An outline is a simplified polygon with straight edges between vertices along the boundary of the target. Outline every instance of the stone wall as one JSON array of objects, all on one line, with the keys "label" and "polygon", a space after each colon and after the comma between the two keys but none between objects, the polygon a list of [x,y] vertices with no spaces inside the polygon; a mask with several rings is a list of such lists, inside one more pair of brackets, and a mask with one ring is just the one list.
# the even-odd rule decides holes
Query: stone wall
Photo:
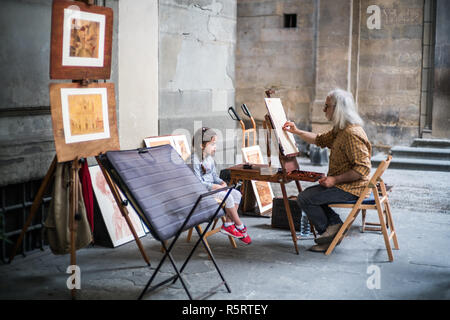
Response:
[{"label": "stone wall", "polygon": [[[262,0],[238,0],[238,32],[236,60],[236,105],[246,103],[260,120],[264,114],[264,89],[274,87],[283,101],[288,117],[295,120],[300,127],[309,128],[318,133],[330,129],[322,111],[327,92],[337,87],[351,91],[355,97],[360,114],[365,121],[365,129],[376,151],[386,151],[394,145],[410,145],[413,139],[420,136],[423,45],[424,37],[424,0],[322,0],[318,1]],[[436,42],[435,84],[433,114],[433,137],[450,137],[450,129],[448,75],[448,38],[448,2],[437,0],[438,7]],[[282,28],[282,14],[291,12],[299,14],[299,28],[291,30]],[[366,11],[371,4],[380,7],[380,29],[368,29],[368,19],[374,14]]]},{"label": "stone wall", "polygon": [[[280,0],[276,1],[256,0],[238,0],[237,17],[238,22],[237,31],[236,70],[236,107],[245,103],[256,120],[263,120],[266,110],[264,100],[266,96],[264,91],[272,87],[275,91],[274,97],[280,97],[287,113],[287,117],[297,122],[300,128],[308,128],[310,121],[310,105],[314,98],[315,74],[315,27],[316,1],[310,0]],[[297,14],[297,28],[284,28],[284,14]],[[239,113],[243,115],[239,108]]]},{"label": "stone wall", "polygon": [[[217,160],[221,166],[224,162],[233,163],[234,159],[235,135],[236,122],[232,121],[227,112],[228,107],[234,105],[235,93],[235,77],[234,73],[235,63],[236,30],[236,0],[161,0],[159,4],[159,22],[160,26],[159,45],[159,134],[186,134],[190,141],[194,131],[204,126],[215,128],[219,136]],[[227,149],[231,150],[233,157],[227,161],[225,154]],[[227,128],[229,132],[227,137]]]},{"label": "stone wall", "polygon": [[[371,142],[376,146],[410,145],[413,139],[419,137],[422,49],[423,0],[387,0],[381,1],[361,0],[361,25],[359,67],[359,110],[366,123],[365,128]],[[369,5],[378,5],[381,10],[381,29],[368,30],[367,19],[371,15],[365,12]]]}]

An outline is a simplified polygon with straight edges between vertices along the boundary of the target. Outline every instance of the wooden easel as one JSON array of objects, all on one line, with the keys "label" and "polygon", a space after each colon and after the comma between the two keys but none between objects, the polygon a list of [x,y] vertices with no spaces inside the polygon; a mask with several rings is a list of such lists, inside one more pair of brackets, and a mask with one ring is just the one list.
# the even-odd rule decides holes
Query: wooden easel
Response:
[{"label": "wooden easel", "polygon": [[[288,220],[294,243],[297,252],[298,254],[297,241],[296,243],[297,238],[295,235],[295,229],[293,221],[288,198],[285,185],[285,181],[292,181],[292,177],[288,177],[288,173],[293,172],[291,171],[299,170],[299,166],[296,157],[300,155],[300,153],[295,153],[288,156],[284,155],[283,151],[279,142],[278,143],[278,152],[280,164],[282,170],[282,174],[283,178],[280,182],[280,187],[282,192],[284,205],[286,210]],[[271,167],[271,132],[274,128],[269,114],[267,113],[265,116],[265,120],[263,124],[266,131],[266,137],[267,155],[269,163],[269,167]],[[299,193],[303,191],[299,180],[294,180]],[[271,89],[265,91],[267,97],[271,99],[271,94],[275,94],[275,91]],[[313,232],[315,238],[316,234],[313,224],[309,221],[310,227]]]},{"label": "wooden easel", "polygon": [[[95,144],[90,144],[92,147],[88,151],[79,147],[75,147],[73,152],[76,154],[74,160],[70,160],[71,164],[70,174],[69,197],[69,219],[70,241],[70,265],[76,265],[76,247],[77,222],[80,218],[78,211],[78,202],[80,196],[78,190],[79,178],[80,160],[88,156],[95,156],[105,178],[117,204],[133,235],[140,251],[147,265],[151,264],[144,250],[141,242],[134,228],[128,215],[128,211],[126,207],[126,202],[122,200],[117,187],[97,157],[103,151],[98,151],[105,148],[105,142],[98,142],[94,141]],[[65,159],[58,161],[58,157],[56,154],[38,191],[31,207],[30,213],[12,252],[9,259],[10,264],[15,256],[18,248],[22,243],[24,236],[42,201],[43,196],[51,184],[56,168],[58,162],[70,162]],[[77,81],[72,81],[82,87],[89,87],[90,80],[84,79]],[[60,155],[64,151],[64,158],[73,158],[73,153],[67,155],[64,149],[60,149]],[[73,300],[76,298],[76,289],[74,288],[71,292]],[[55,124],[54,129],[60,136],[62,130],[55,129]],[[55,141],[61,137],[55,135]],[[50,94],[52,102],[52,90]],[[111,144],[106,143],[109,148]],[[113,147],[118,147],[118,143]]]},{"label": "wooden easel", "polygon": [[[80,166],[80,159],[78,158],[71,162],[70,177],[70,183],[69,192],[70,196],[69,201],[69,219],[70,241],[70,265],[76,265],[76,250],[75,246],[78,221],[79,220],[78,207],[78,202],[80,195],[78,194],[79,172]],[[50,186],[56,169],[57,160],[57,156],[55,155],[32,204],[30,212],[19,237],[9,257],[9,263],[11,263],[15,256],[17,251],[23,240],[24,236],[36,213],[42,201],[43,196]],[[146,263],[150,266],[150,261],[147,256],[140,240],[136,232],[128,215],[126,205],[121,198],[116,185],[114,183],[102,165],[97,156],[96,158],[98,163],[112,192],[116,202],[132,233],[143,257]],[[76,289],[71,290],[72,299],[76,298]]]},{"label": "wooden easel", "polygon": [[[249,117],[252,123],[252,128],[247,129],[245,124],[234,109],[235,108],[231,107],[227,110],[230,116],[233,120],[239,121],[242,129],[242,148],[253,146],[257,145],[257,137],[256,124],[254,119],[244,103],[241,107],[244,114]],[[256,204],[256,200],[251,182],[249,181],[244,181],[241,186],[241,192],[243,196],[242,201],[242,209],[243,213],[247,213],[255,209]],[[253,142],[250,146],[250,135],[253,134]]]}]

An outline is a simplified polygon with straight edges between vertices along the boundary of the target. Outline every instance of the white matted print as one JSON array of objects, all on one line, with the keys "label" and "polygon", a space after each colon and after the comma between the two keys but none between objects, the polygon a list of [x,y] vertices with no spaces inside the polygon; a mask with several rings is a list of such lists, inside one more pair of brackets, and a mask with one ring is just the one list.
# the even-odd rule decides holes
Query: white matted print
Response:
[{"label": "white matted print", "polygon": [[174,134],[173,139],[175,146],[175,148],[180,155],[183,159],[185,161],[190,158],[191,153],[188,141],[186,135],[175,135]]},{"label": "white matted print", "polygon": [[152,137],[144,138],[144,142],[146,147],[154,147],[162,145],[167,145],[167,144],[171,145],[174,149],[176,149],[174,141],[172,137],[173,136],[159,136],[157,137]]},{"label": "white matted print", "polygon": [[[274,195],[271,186],[269,182],[261,181],[255,181],[251,181],[255,195],[260,213],[263,213],[271,209],[272,209]],[[250,147],[242,148],[242,152],[243,156],[245,162],[252,164],[264,164],[262,153],[259,145]]]},{"label": "white matted print", "polygon": [[64,10],[63,33],[62,60],[62,66],[103,67],[104,61],[105,27],[105,15],[86,12],[66,8]]},{"label": "white matted print", "polygon": [[110,133],[108,109],[107,92],[107,88],[61,88],[61,100],[64,134],[66,144],[110,138]]},{"label": "white matted print", "polygon": [[282,129],[283,126],[287,121],[286,115],[280,99],[278,98],[265,98],[266,106],[274,126],[275,135],[280,145],[285,156],[299,152],[298,148],[297,148],[293,134]]},{"label": "white matted print", "polygon": [[[124,217],[123,217],[119,208],[100,168],[98,165],[89,167],[93,188],[100,210],[113,245],[115,247],[128,242],[134,240],[134,237]],[[126,206],[129,213],[129,217],[136,232],[139,238],[146,234],[145,233],[141,220],[131,205]],[[119,191],[122,198],[124,198],[123,194]]]}]

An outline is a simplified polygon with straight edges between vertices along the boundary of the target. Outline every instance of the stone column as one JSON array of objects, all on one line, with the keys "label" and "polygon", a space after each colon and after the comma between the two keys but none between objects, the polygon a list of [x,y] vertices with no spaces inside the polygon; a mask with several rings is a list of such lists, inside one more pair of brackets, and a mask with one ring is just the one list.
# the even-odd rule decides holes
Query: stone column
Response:
[{"label": "stone column", "polygon": [[352,23],[353,1],[349,0],[334,1],[332,0],[320,0],[317,25],[316,46],[317,49],[315,101],[311,105],[311,113],[312,132],[319,133],[329,130],[331,127],[327,121],[322,111],[326,96],[329,91],[336,88],[340,88],[346,90],[350,90],[351,72],[352,42]]},{"label": "stone column", "polygon": [[433,100],[432,123],[432,133],[433,137],[444,138],[450,139],[450,110],[449,106],[450,100],[450,41],[449,37],[450,27],[450,1],[438,0],[437,2],[435,54],[434,65],[434,83]]},{"label": "stone column", "polygon": [[115,90],[119,90],[119,113],[118,111],[119,135],[121,149],[129,149],[143,146],[143,138],[158,134],[158,5],[157,1],[137,0],[119,0],[119,55],[119,75]]}]

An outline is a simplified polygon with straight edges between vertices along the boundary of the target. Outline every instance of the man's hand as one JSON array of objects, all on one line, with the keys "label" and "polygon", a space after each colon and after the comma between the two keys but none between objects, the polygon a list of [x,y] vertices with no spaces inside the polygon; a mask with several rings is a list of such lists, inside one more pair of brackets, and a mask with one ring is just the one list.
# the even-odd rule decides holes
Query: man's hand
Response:
[{"label": "man's hand", "polygon": [[288,121],[283,125],[282,129],[289,132],[294,133],[296,133],[298,129],[297,128],[294,122]]},{"label": "man's hand", "polygon": [[338,176],[327,176],[322,178],[318,180],[319,184],[327,188],[329,188],[333,187],[337,184],[345,183],[349,183],[358,180],[360,180],[362,177],[359,173],[353,170],[350,170]]},{"label": "man's hand", "polygon": [[327,188],[330,188],[335,186],[336,185],[336,181],[335,177],[331,176],[327,176],[318,180],[319,184]]}]

